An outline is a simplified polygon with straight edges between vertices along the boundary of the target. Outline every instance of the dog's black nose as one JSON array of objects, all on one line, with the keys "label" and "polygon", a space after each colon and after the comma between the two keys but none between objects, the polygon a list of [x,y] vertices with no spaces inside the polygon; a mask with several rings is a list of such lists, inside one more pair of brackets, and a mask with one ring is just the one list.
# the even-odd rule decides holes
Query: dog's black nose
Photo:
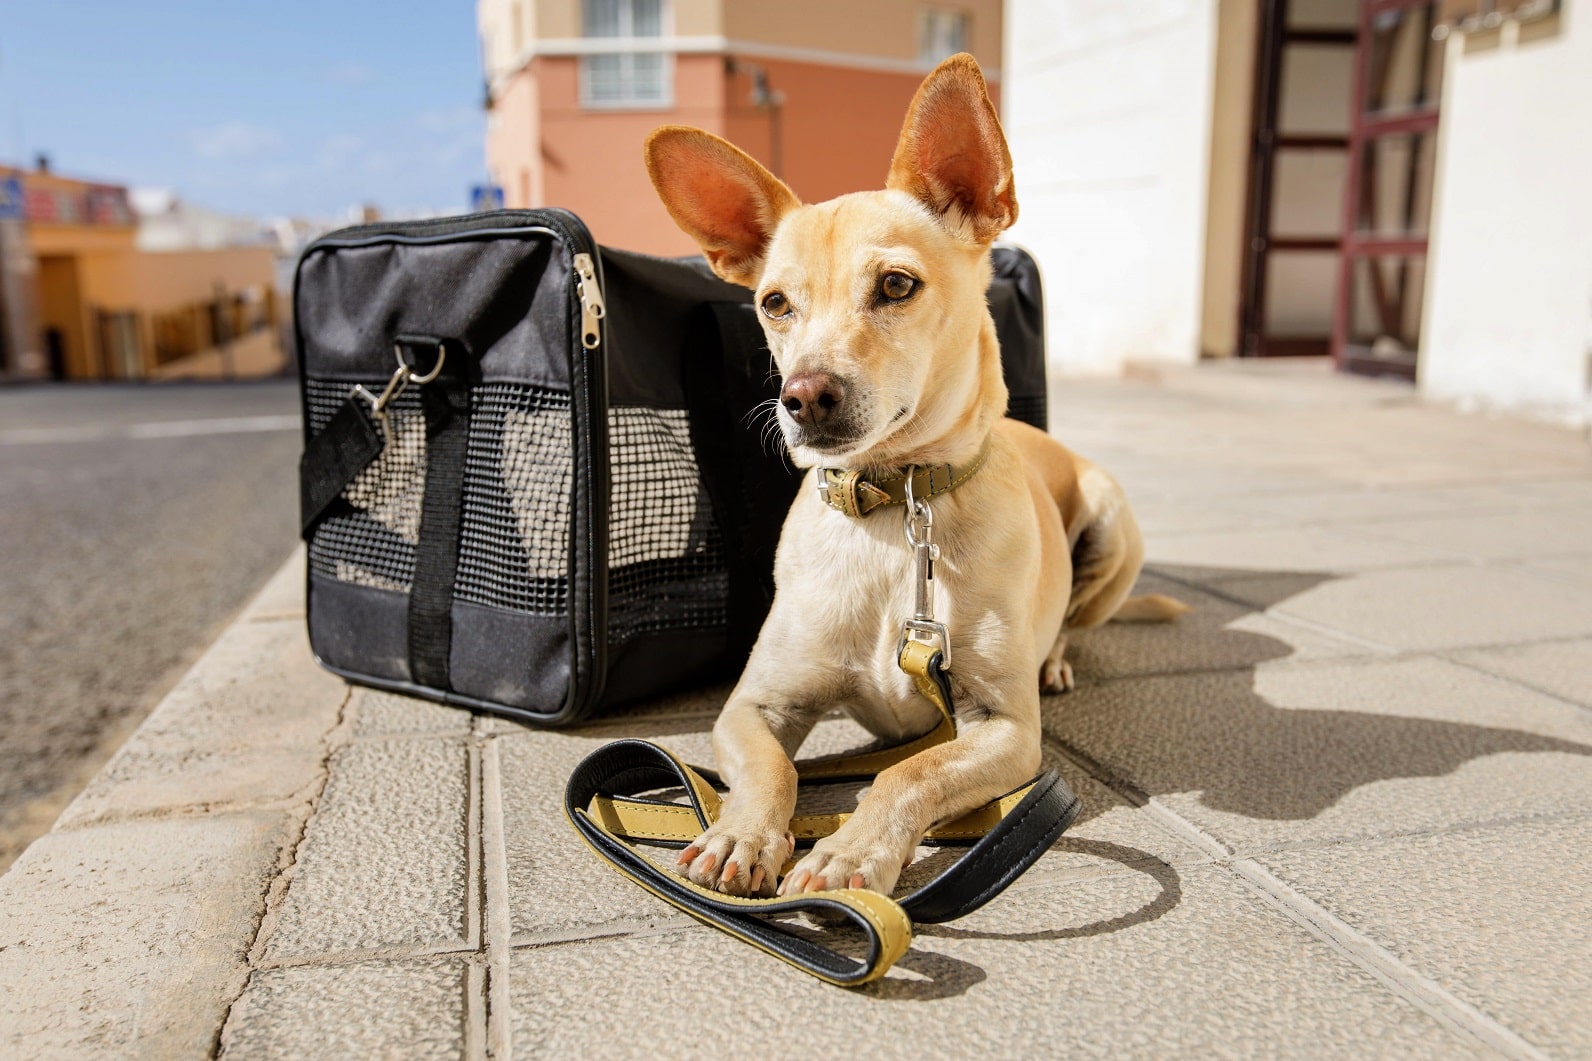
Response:
[{"label": "dog's black nose", "polygon": [[822,423],[836,412],[844,398],[844,388],[838,379],[824,373],[809,373],[786,381],[781,392],[781,403],[797,423],[806,426],[813,426]]}]

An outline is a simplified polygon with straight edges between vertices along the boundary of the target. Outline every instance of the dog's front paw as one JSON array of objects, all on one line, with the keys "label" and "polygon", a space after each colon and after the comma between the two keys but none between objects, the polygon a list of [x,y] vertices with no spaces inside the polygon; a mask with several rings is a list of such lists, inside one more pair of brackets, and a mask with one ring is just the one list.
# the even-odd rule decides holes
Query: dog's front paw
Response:
[{"label": "dog's front paw", "polygon": [[794,852],[794,838],[787,832],[764,829],[736,829],[719,821],[680,854],[675,867],[676,871],[698,885],[729,894],[741,896],[773,896],[780,869]]},{"label": "dog's front paw", "polygon": [[779,893],[785,895],[834,889],[866,888],[890,895],[905,863],[898,851],[884,846],[855,846],[832,842],[832,837],[818,843],[811,852],[793,867],[780,886]]}]

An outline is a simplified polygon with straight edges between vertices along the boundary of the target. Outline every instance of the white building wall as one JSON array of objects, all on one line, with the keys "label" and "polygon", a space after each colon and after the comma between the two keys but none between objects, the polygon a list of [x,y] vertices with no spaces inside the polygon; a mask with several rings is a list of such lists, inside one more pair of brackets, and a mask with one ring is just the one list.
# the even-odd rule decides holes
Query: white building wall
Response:
[{"label": "white building wall", "polygon": [[1065,372],[1118,372],[1126,360],[1194,361],[1198,358],[1217,0],[1009,0],[1002,89],[1003,121],[1013,154],[1020,219],[1009,235],[1039,259],[1045,283],[1048,351],[1052,366]]},{"label": "white building wall", "polygon": [[1449,41],[1431,231],[1431,266],[1418,378],[1423,392],[1434,397],[1534,413],[1577,424],[1587,423],[1588,361],[1592,330],[1592,0],[1565,0],[1557,25],[1507,26],[1500,32]]}]

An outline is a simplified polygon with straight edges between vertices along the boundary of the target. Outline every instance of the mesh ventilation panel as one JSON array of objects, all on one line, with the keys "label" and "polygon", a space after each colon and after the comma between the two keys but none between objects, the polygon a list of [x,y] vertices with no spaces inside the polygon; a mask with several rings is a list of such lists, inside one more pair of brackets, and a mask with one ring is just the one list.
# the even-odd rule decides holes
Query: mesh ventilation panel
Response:
[{"label": "mesh ventilation panel", "polygon": [[688,414],[683,410],[617,407],[610,410],[609,641],[617,643],[644,632],[684,628],[711,628],[724,626],[728,587],[723,541],[702,482],[690,439]]},{"label": "mesh ventilation panel", "polygon": [[[418,395],[411,390],[400,395],[388,408],[395,441],[343,491],[347,506],[328,515],[320,524],[309,545],[309,562],[313,570],[340,580],[377,588],[407,591],[412,581],[425,477],[425,428]],[[312,432],[323,429],[349,394],[351,383],[307,382],[308,407]]]},{"label": "mesh ventilation panel", "polygon": [[1008,402],[1007,417],[1025,422],[1045,431],[1047,424],[1047,398],[1043,395],[1010,395]]},{"label": "mesh ventilation panel", "polygon": [[566,615],[570,537],[570,506],[573,466],[569,394],[520,384],[490,383],[476,387],[471,394],[471,421],[466,461],[460,551],[454,592],[459,598],[480,604],[539,615]]},{"label": "mesh ventilation panel", "polygon": [[[573,463],[569,395],[523,384],[487,383],[472,390],[455,595],[485,606],[538,615],[567,615]],[[610,410],[609,642],[617,643],[646,632],[723,627],[728,589],[724,544],[699,476],[685,411],[619,406]],[[309,546],[312,569],[341,581],[405,592],[411,587],[425,481],[425,428],[418,387],[411,387],[390,407],[396,441],[343,494],[346,506],[323,519]],[[310,380],[306,388],[312,431],[322,430],[349,393],[351,383]]]}]

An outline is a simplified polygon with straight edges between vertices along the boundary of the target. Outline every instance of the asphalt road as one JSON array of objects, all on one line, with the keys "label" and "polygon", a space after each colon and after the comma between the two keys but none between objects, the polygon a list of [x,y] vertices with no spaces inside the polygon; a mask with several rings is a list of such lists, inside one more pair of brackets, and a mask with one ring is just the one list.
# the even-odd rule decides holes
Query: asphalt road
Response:
[{"label": "asphalt road", "polygon": [[0,872],[63,808],[289,553],[296,540],[297,400],[292,382],[267,383],[0,387]]}]

